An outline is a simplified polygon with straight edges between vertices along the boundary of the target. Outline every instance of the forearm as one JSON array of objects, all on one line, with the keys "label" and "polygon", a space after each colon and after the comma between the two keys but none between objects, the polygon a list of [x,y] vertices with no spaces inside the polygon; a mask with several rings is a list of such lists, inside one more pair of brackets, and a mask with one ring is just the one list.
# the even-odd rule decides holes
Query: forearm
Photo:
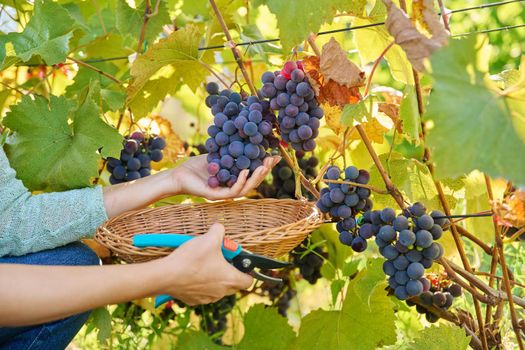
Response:
[{"label": "forearm", "polygon": [[134,181],[106,187],[103,189],[104,203],[108,218],[114,217],[124,212],[144,207],[165,197],[178,194],[178,186],[176,178],[175,170],[168,170]]},{"label": "forearm", "polygon": [[[160,293],[165,274],[158,261],[148,263],[129,265],[107,266],[78,266],[74,267],[60,266],[0,265],[0,326],[17,326],[37,324],[59,319],[102,306],[147,297]],[[169,271],[173,274],[178,271]]]}]

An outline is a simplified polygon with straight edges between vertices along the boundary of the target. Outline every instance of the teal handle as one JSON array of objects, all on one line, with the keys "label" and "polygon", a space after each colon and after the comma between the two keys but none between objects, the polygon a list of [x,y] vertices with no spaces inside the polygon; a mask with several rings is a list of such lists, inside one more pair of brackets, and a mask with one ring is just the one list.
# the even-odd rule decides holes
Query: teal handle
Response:
[{"label": "teal handle", "polygon": [[[133,245],[140,248],[153,247],[157,247],[176,248],[196,237],[195,236],[180,234],[138,234],[133,237]],[[239,255],[242,250],[241,246],[227,239],[224,240],[222,247],[222,253],[226,260],[230,261],[234,258]],[[173,299],[173,298],[168,295],[160,295],[155,298],[155,307],[157,307]]]}]

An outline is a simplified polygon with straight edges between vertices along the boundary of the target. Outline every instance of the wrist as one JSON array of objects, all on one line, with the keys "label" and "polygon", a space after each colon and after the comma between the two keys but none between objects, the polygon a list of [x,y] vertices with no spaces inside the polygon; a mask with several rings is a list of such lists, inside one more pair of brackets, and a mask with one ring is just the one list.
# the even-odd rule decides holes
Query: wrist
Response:
[{"label": "wrist", "polygon": [[184,282],[179,278],[180,274],[180,271],[178,267],[179,264],[174,264],[173,262],[169,262],[173,257],[169,256],[149,262],[150,266],[147,267],[151,271],[153,284],[155,287],[155,295],[168,294],[167,290],[168,291],[179,290],[183,287],[180,285]]}]

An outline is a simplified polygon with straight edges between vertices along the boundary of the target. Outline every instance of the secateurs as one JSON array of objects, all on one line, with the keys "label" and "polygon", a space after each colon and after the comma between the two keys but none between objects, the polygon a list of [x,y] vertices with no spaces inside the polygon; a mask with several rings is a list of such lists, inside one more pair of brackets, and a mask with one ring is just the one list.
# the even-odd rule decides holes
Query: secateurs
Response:
[{"label": "secateurs", "polygon": [[[226,260],[232,263],[232,265],[242,272],[247,273],[259,280],[269,283],[280,283],[283,279],[267,276],[253,269],[258,268],[268,270],[282,268],[291,265],[290,263],[255,254],[243,249],[240,245],[225,237],[222,247],[222,252]],[[195,237],[190,235],[180,234],[138,234],[133,237],[133,245],[140,248],[153,247],[177,248]],[[172,299],[169,295],[161,295],[156,297],[155,302],[156,307]]]}]

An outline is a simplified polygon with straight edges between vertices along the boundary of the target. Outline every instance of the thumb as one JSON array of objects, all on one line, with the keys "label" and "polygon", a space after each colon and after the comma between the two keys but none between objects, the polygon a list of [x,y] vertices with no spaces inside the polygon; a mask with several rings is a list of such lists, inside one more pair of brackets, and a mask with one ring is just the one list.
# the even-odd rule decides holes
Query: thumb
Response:
[{"label": "thumb", "polygon": [[225,233],[225,229],[223,225],[218,223],[216,223],[211,226],[210,227],[208,231],[205,235],[206,240],[214,247],[218,248],[219,250],[222,246],[223,242]]}]

